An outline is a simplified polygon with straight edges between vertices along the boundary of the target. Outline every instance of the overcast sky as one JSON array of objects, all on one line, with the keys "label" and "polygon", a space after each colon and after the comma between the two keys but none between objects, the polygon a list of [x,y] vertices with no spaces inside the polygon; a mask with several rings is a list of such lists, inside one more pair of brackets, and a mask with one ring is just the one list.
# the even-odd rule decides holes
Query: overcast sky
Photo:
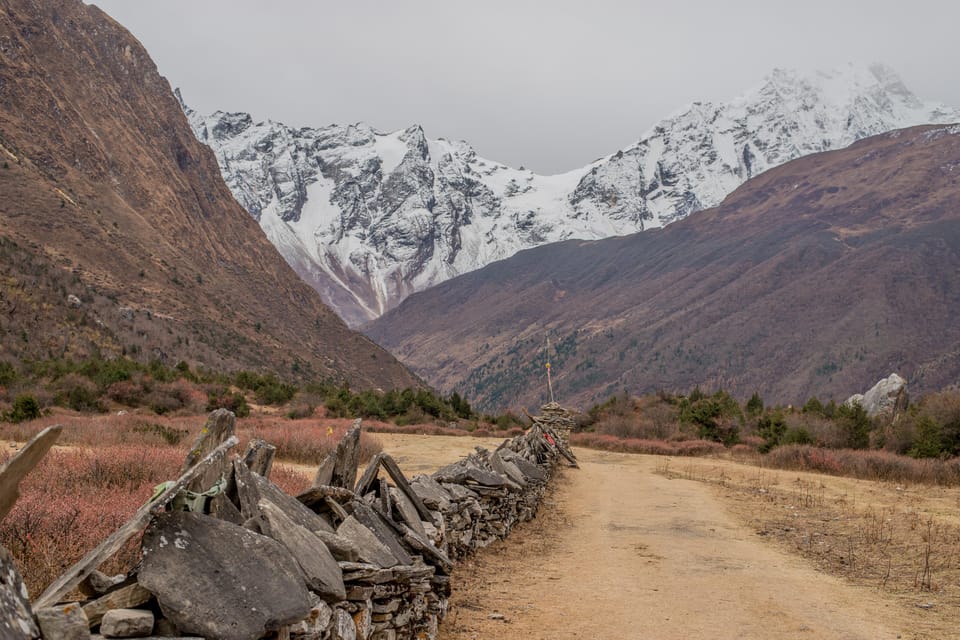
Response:
[{"label": "overcast sky", "polygon": [[129,29],[145,46],[173,87],[181,87],[186,102],[204,114],[218,110],[250,112],[256,120],[270,119],[301,127],[364,121],[384,132],[420,123],[429,137],[465,139],[487,158],[549,174],[571,169],[630,144],[661,118],[693,100],[727,100],[760,83],[771,68],[830,69],[845,63],[883,62],[894,68],[919,97],[960,106],[960,2],[945,0],[730,0],[724,1],[528,0],[337,0],[165,0],[161,1],[99,0],[95,3]]}]

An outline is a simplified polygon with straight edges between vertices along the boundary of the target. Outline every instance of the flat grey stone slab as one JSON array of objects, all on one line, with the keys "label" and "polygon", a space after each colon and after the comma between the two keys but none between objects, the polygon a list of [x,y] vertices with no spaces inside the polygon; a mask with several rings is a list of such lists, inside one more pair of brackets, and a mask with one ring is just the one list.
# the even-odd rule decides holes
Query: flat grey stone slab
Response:
[{"label": "flat grey stone slab", "polygon": [[289,551],[278,542],[239,526],[203,515],[186,512],[171,512],[157,515],[143,537],[143,559],[138,579],[143,587],[155,594],[165,617],[170,619],[183,634],[221,640],[256,640],[268,632],[303,619],[309,614],[312,604],[302,571]]}]

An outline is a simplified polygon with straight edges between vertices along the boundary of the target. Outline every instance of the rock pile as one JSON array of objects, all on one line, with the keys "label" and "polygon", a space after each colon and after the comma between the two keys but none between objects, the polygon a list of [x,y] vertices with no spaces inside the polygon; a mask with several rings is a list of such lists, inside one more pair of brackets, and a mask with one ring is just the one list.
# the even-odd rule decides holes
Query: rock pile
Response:
[{"label": "rock pile", "polygon": [[550,428],[558,434],[562,443],[568,446],[569,435],[576,426],[576,424],[573,414],[558,403],[554,402],[550,402],[541,406],[541,416],[531,416],[531,420],[535,423]]},{"label": "rock pile", "polygon": [[[389,454],[377,454],[357,481],[360,427],[359,419],[319,468],[312,487],[294,499],[268,480],[274,451],[268,443],[253,441],[245,454],[230,461],[225,454],[235,443],[233,415],[220,409],[210,417],[185,462],[181,478],[157,489],[159,494],[128,523],[47,589],[31,607],[19,585],[9,593],[0,588],[0,602],[11,602],[11,615],[0,614],[0,636],[13,639],[87,639],[93,631],[110,638],[157,636],[252,640],[263,638],[315,640],[395,640],[434,638],[446,612],[454,560],[509,534],[515,524],[533,518],[556,465],[562,460],[577,464],[556,427],[561,413],[536,421],[526,433],[506,441],[493,451],[482,449],[427,476],[422,474],[409,482]],[[94,569],[143,527],[142,560],[132,575],[109,578]],[[78,586],[91,597],[83,603],[60,603],[61,598]],[[12,572],[5,585],[17,585],[14,567],[0,554],[1,569]]]}]

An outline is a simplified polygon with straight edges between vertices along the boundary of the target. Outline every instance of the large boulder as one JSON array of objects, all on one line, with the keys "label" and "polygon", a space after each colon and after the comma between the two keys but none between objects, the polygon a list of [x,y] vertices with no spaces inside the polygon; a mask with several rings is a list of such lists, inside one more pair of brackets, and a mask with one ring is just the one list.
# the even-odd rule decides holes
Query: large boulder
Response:
[{"label": "large boulder", "polygon": [[905,379],[893,372],[889,377],[880,380],[869,390],[864,394],[856,394],[847,399],[846,405],[861,404],[869,417],[883,416],[892,417],[901,413],[905,410],[908,404],[907,384]]},{"label": "large boulder", "polygon": [[159,513],[143,537],[143,559],[138,579],[143,587],[155,594],[165,617],[171,620],[183,634],[222,640],[256,640],[271,631],[306,618],[311,610],[312,604],[302,571],[288,550],[277,541],[239,526],[207,516],[188,512]]}]

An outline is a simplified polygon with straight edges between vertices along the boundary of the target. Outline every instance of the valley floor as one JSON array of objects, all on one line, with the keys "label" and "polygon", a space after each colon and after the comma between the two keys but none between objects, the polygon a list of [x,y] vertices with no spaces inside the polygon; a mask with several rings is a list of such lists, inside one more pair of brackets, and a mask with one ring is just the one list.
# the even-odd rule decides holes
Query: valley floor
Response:
[{"label": "valley floor", "polygon": [[[581,468],[567,470],[537,519],[517,529],[506,542],[499,543],[457,567],[450,613],[441,628],[441,640],[463,640],[492,637],[534,639],[560,638],[753,639],[790,638],[874,639],[955,637],[957,614],[947,603],[919,607],[908,599],[816,570],[814,564],[766,538],[755,517],[764,509],[785,507],[761,499],[755,506],[729,483],[735,474],[763,476],[767,483],[778,484],[778,473],[736,463],[707,460],[684,461],[650,456],[611,453],[577,449]],[[818,495],[829,494],[828,485],[846,493],[850,480],[825,476]],[[701,476],[672,472],[669,465],[703,467]],[[939,594],[927,592],[922,601],[939,601]],[[721,483],[706,477],[721,468]],[[942,586],[948,594],[956,585]]]}]

